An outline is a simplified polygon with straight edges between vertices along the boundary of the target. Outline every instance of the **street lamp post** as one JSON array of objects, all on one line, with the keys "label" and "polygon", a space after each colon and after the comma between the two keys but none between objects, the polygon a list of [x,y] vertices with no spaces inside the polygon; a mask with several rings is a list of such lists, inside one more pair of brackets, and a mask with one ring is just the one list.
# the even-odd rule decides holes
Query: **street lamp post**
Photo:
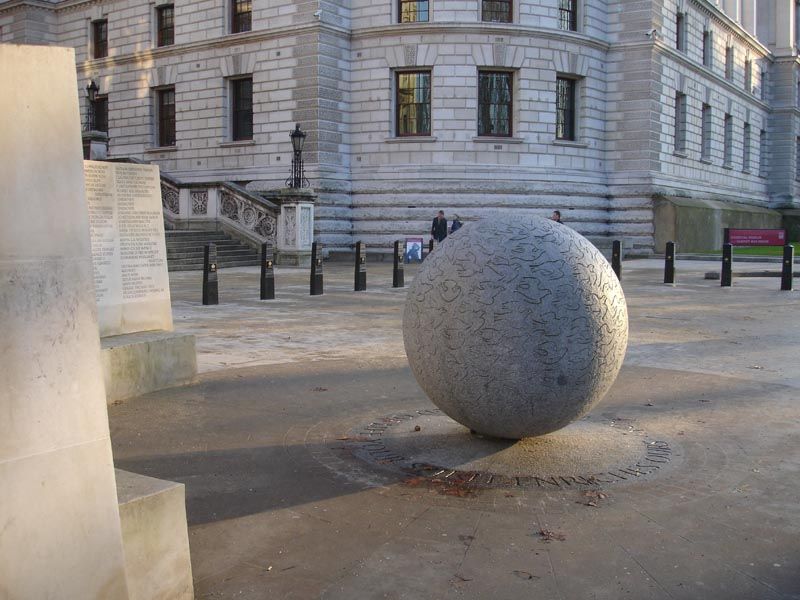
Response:
[{"label": "street lamp post", "polygon": [[99,88],[94,80],[91,80],[89,85],[86,86],[87,102],[87,131],[94,131],[96,127],[95,118],[95,105],[97,93]]},{"label": "street lamp post", "polygon": [[302,152],[306,136],[306,133],[301,130],[299,124],[296,124],[296,128],[290,134],[293,149],[292,170],[292,175],[286,181],[287,187],[294,188],[298,188],[309,187],[309,182],[305,177],[302,156]]}]

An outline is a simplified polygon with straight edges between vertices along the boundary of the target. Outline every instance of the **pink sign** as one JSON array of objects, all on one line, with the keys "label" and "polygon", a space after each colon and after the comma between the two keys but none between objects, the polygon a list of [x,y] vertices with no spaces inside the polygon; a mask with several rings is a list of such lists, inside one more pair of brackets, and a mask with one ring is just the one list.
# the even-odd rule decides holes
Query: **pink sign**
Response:
[{"label": "pink sign", "polygon": [[784,229],[737,229],[729,228],[725,230],[726,242],[736,246],[782,246],[786,244],[786,233]]}]

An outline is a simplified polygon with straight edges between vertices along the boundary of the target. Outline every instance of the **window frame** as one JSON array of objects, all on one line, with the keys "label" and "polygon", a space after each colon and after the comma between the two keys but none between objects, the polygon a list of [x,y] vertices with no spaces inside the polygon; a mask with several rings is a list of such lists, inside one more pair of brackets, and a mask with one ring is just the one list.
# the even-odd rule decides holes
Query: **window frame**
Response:
[{"label": "window frame", "polygon": [[743,124],[743,154],[742,158],[743,164],[742,171],[746,173],[750,173],[751,151],[751,125],[748,121]]},{"label": "window frame", "polygon": [[729,81],[734,81],[735,59],[735,47],[731,45],[726,47],[725,58],[725,79]]},{"label": "window frame", "polygon": [[704,67],[711,69],[713,68],[713,60],[714,56],[713,47],[714,42],[713,37],[713,31],[709,29],[704,29],[702,41],[702,63]]},{"label": "window frame", "polygon": [[[230,32],[233,34],[244,33],[252,31],[252,0],[230,0]],[[249,10],[237,10],[243,6],[247,6]]]},{"label": "window frame", "polygon": [[676,92],[675,97],[675,119],[674,152],[685,155],[687,150],[687,128],[688,106],[688,99],[686,94],[681,92]]},{"label": "window frame", "polygon": [[[510,70],[482,68],[478,70],[478,87],[477,102],[478,106],[477,123],[477,137],[513,137],[514,125],[514,119],[513,115],[514,107],[514,87],[515,83],[514,72]],[[481,78],[484,76],[503,76],[508,78],[508,102],[505,104],[482,103],[482,89]],[[483,122],[482,117],[482,108],[487,105],[491,113],[491,106],[506,106],[507,110],[507,132],[501,133],[494,131],[482,131],[481,127]]]},{"label": "window frame", "polygon": [[[155,88],[156,124],[155,140],[158,148],[176,147],[176,125],[177,121],[176,112],[176,99],[175,86],[167,86],[163,87]],[[167,94],[171,94],[172,101],[171,104],[164,103],[164,99]],[[166,108],[171,106],[171,111],[165,111]],[[171,133],[171,144],[170,139],[167,133]],[[164,126],[169,124],[169,128]]]},{"label": "window frame", "polygon": [[711,104],[703,103],[701,110],[701,147],[700,158],[702,161],[711,162],[712,141],[713,117]]},{"label": "window frame", "polygon": [[[241,141],[252,141],[254,132],[253,89],[253,76],[249,75],[229,79],[230,115],[230,141],[236,142]],[[242,97],[240,87],[243,82],[249,82],[250,87],[249,92],[249,109],[239,107],[238,104]],[[249,132],[239,130],[242,124],[239,118],[240,114],[245,115],[249,114]]]},{"label": "window frame", "polygon": [[749,94],[753,94],[753,60],[748,58],[745,62],[744,73],[744,85],[745,91]]},{"label": "window frame", "polygon": [[[555,123],[555,139],[558,141],[574,142],[578,140],[577,98],[578,94],[578,79],[567,75],[557,75],[556,80],[556,88],[555,92],[556,96],[555,107],[556,116]],[[564,82],[568,84],[569,94],[569,106],[565,108],[560,107],[560,86],[563,85],[559,82]],[[561,111],[570,117],[561,119],[567,126],[568,130],[565,135],[559,135],[559,119]]]},{"label": "window frame", "polygon": [[[395,86],[394,95],[394,107],[395,117],[394,130],[395,137],[405,138],[424,137],[432,137],[432,108],[433,84],[432,69],[420,69],[398,70],[394,71],[394,82]],[[401,106],[420,105],[425,104],[417,102],[402,104],[400,96],[401,92],[400,81],[402,76],[408,75],[427,75],[428,79],[427,94],[427,104],[428,108],[427,113],[427,131],[416,131],[412,133],[405,132],[401,132]],[[413,87],[414,90],[425,88]],[[420,121],[417,117],[416,121]]]},{"label": "window frame", "polygon": [[[155,7],[156,17],[156,47],[164,47],[174,45],[175,41],[174,14],[174,4],[164,4]],[[165,15],[169,10],[169,23],[165,26]],[[169,31],[169,39],[165,41],[165,33]]]},{"label": "window frame", "polygon": [[[514,0],[481,0],[481,22],[492,23],[514,23]],[[503,11],[507,18],[501,19],[488,19],[486,14],[496,14],[501,15],[500,11],[493,8],[491,10],[487,10],[487,4],[500,5],[507,5],[507,10]]]},{"label": "window frame", "polygon": [[759,177],[763,178],[767,178],[768,166],[767,160],[768,154],[768,134],[766,129],[761,129],[759,136],[759,161],[758,170]]},{"label": "window frame", "polygon": [[733,158],[733,116],[729,113],[725,113],[723,121],[723,167],[728,168],[732,168]]},{"label": "window frame", "polygon": [[676,13],[676,49],[683,53],[687,53],[687,35],[688,31],[687,24],[687,13],[680,11]]},{"label": "window frame", "polygon": [[104,18],[91,21],[92,49],[92,59],[100,59],[108,57],[108,20]]},{"label": "window frame", "polygon": [[[430,22],[430,10],[431,0],[398,0],[397,5],[397,23],[407,23]],[[418,6],[423,4],[425,5],[424,13],[425,17],[424,19],[420,18],[412,19],[404,19],[404,7],[407,5],[417,5],[417,9],[414,14],[418,15],[423,13]],[[405,14],[411,14],[411,11]]]},{"label": "window frame", "polygon": [[571,31],[578,32],[578,27],[579,5],[578,0],[559,0],[558,5],[559,16],[558,14],[559,29],[566,31]]}]

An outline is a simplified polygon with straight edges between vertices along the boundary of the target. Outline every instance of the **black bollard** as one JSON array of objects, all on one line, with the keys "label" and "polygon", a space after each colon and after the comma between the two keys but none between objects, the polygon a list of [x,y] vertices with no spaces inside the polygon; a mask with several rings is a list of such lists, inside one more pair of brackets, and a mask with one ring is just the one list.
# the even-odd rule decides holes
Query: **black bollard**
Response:
[{"label": "black bollard", "polygon": [[611,261],[612,268],[615,273],[621,282],[621,265],[622,243],[620,240],[614,240],[612,246],[612,263]]},{"label": "black bollard", "polygon": [[665,284],[675,284],[675,243],[671,241],[666,243],[665,256],[664,279]]},{"label": "black bollard", "polygon": [[365,244],[360,241],[356,243],[354,282],[354,291],[365,291],[367,288],[366,281],[367,283],[366,262],[366,253]]},{"label": "black bollard", "polygon": [[263,243],[261,246],[261,267],[260,290],[260,300],[269,300],[275,298],[275,288],[273,258],[273,246],[269,243]]},{"label": "black bollard", "polygon": [[323,295],[323,272],[322,247],[316,242],[312,243],[311,264],[310,287],[310,295]]},{"label": "black bollard", "polygon": [[404,267],[402,242],[398,240],[394,242],[394,254],[393,277],[393,288],[397,288],[404,287]]},{"label": "black bollard", "polygon": [[[431,239],[428,244],[428,255],[429,255],[433,252],[434,246],[434,241],[435,240]],[[424,260],[425,256],[422,256],[423,260]]]},{"label": "black bollard", "polygon": [[217,253],[216,244],[207,244],[204,248],[204,268],[203,272],[202,305],[214,305],[218,304],[218,287],[217,264]]},{"label": "black bollard", "polygon": [[786,244],[783,249],[783,261],[782,265],[781,288],[782,291],[791,291],[793,288],[793,275],[794,253],[794,247],[790,244]]},{"label": "black bollard", "polygon": [[722,262],[721,283],[721,287],[731,287],[732,277],[732,250],[733,246],[729,243],[723,244]]}]

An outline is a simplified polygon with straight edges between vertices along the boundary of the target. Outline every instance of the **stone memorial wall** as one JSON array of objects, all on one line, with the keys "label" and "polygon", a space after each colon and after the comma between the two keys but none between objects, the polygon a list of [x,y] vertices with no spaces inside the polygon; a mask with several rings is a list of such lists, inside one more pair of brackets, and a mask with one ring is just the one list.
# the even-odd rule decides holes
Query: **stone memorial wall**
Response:
[{"label": "stone memorial wall", "polygon": [[101,337],[151,330],[173,330],[161,199],[159,170],[157,166],[89,161],[84,161],[86,195],[89,212],[96,298]]}]

